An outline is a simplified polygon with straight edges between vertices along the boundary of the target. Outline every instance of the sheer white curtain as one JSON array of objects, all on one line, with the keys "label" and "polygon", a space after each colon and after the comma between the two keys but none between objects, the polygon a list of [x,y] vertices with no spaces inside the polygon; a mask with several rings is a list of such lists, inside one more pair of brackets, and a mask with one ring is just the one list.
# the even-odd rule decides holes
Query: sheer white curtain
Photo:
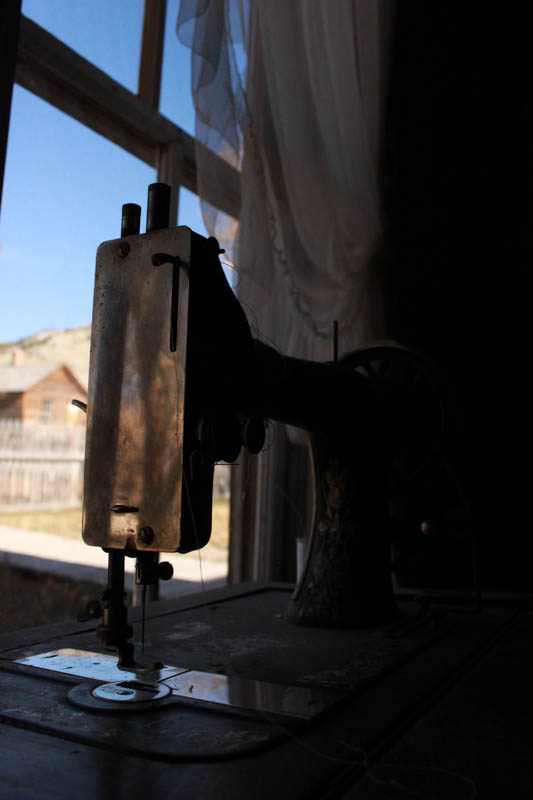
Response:
[{"label": "sheer white curtain", "polygon": [[[380,140],[391,0],[181,0],[177,35],[191,47],[200,197],[206,185],[218,177],[204,165],[205,144],[241,171],[241,210],[239,227],[203,202],[206,225],[231,253],[239,272],[238,294],[255,332],[275,343],[283,353],[318,360],[330,359],[333,322],[338,321],[340,354],[383,334],[378,268],[381,233],[378,186]],[[287,580],[294,536],[303,533],[292,529],[288,509],[291,471],[302,473],[302,450],[293,431],[290,441],[278,430],[274,445],[249,464],[245,453],[232,471],[232,523],[230,553],[230,580]],[[300,513],[306,507],[303,491]]]},{"label": "sheer white curtain", "polygon": [[[285,353],[318,359],[330,357],[332,322],[339,322],[341,352],[383,334],[377,270],[381,231],[379,212],[378,173],[390,3],[386,0],[182,0],[178,22],[178,36],[193,49],[193,92],[197,116],[197,138],[241,170],[242,207],[238,232],[214,209],[204,206],[206,221],[212,232],[223,240],[228,232],[235,236],[233,256],[240,275],[239,298],[253,310],[252,322]],[[217,176],[205,174],[199,152],[200,187]]]}]

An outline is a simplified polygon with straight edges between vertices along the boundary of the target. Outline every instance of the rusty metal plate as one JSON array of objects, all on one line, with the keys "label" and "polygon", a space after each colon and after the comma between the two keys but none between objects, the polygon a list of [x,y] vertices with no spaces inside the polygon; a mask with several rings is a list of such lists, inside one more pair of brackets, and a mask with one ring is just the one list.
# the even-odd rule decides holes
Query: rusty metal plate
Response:
[{"label": "rusty metal plate", "polygon": [[[131,548],[171,552],[177,550],[180,540],[184,407],[191,231],[184,226],[102,243],[97,254],[92,327],[84,488],[83,540],[90,545],[120,549]],[[151,258],[157,253],[166,253],[176,259],[176,265],[167,262],[155,267]],[[143,528],[151,533],[149,537],[140,535]]]}]

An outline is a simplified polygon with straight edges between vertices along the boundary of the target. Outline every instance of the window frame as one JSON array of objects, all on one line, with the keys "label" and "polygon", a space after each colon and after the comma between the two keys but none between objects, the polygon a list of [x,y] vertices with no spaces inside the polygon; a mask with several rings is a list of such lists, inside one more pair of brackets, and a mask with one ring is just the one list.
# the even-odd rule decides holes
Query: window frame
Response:
[{"label": "window frame", "polygon": [[[135,156],[156,169],[158,181],[170,184],[174,188],[170,217],[171,225],[177,223],[179,187],[183,186],[198,195],[196,152],[199,147],[208,159],[209,172],[213,177],[203,199],[238,220],[240,208],[240,187],[238,171],[164,116],[158,111],[161,77],[166,0],[145,0],[139,72],[139,90],[136,95],[20,12],[20,0],[7,0],[5,18],[6,41],[18,40],[13,76],[7,75],[8,84],[4,91],[4,103],[9,111],[13,81]],[[7,123],[1,132],[4,148],[7,142]]]}]

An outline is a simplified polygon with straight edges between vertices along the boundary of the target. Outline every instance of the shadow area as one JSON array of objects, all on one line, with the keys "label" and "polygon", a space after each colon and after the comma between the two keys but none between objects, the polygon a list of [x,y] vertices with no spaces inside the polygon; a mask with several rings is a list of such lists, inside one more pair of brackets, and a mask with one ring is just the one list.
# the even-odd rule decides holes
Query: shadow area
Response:
[{"label": "shadow area", "polygon": [[[9,565],[51,575],[58,576],[80,581],[86,581],[105,586],[107,582],[107,568],[67,562],[25,554],[0,550],[0,562],[5,565]],[[202,585],[200,580],[189,580],[173,576],[172,580],[160,582],[160,600],[170,599],[201,591]],[[205,579],[203,583],[205,590],[217,588],[226,585],[227,581],[225,577],[216,577],[218,578]],[[126,571],[125,578],[125,585],[126,591],[132,592],[134,584],[134,574]]]}]

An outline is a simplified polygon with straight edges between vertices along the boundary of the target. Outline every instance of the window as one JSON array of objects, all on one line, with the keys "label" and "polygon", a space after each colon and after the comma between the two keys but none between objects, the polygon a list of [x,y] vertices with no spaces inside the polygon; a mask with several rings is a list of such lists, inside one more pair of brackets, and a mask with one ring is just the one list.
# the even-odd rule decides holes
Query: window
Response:
[{"label": "window", "polygon": [[[159,40],[146,41],[143,31],[144,0],[23,0],[17,79],[13,95],[0,227],[0,256],[2,312],[0,316],[0,342],[9,342],[9,348],[0,348],[0,360],[21,339],[27,365],[47,346],[53,348],[47,358],[60,364],[72,356],[64,350],[64,334],[75,340],[86,355],[72,370],[80,383],[87,384],[89,325],[91,319],[95,253],[100,242],[119,237],[122,203],[138,203],[146,214],[146,187],[157,179],[169,183],[180,193],[179,222],[205,235],[197,197],[193,132],[194,122],[188,73],[190,54],[175,37],[178,0],[168,0],[160,106],[150,100],[159,94],[158,69],[147,73],[154,92],[137,97],[139,67],[162,54]],[[77,538],[82,524],[77,481],[82,471],[84,425],[73,425],[69,410],[64,432],[54,424],[54,401],[47,397],[37,402],[32,426],[39,429],[40,454],[37,460],[22,428],[19,437],[28,451],[28,466],[3,464],[0,452],[0,473],[4,466],[20,496],[44,494],[59,487],[69,494],[71,508],[63,510],[58,518],[39,517],[39,521],[24,521],[32,529],[56,534],[61,527],[67,536]],[[213,516],[221,518],[225,533],[203,557],[219,569],[209,577],[222,579],[226,569],[228,509],[226,483],[221,479]],[[227,165],[222,165],[224,180],[212,182],[228,188],[213,201],[233,214],[238,206],[238,181]],[[46,618],[29,621],[11,619],[11,627],[44,623]],[[166,0],[160,0],[160,5],[146,2],[148,13],[159,10]],[[67,617],[79,612],[79,599],[70,611],[64,606]],[[1,507],[0,522],[16,526],[14,518],[7,522]],[[58,449],[68,451],[68,458],[57,458]],[[217,170],[218,158],[213,154],[213,173]],[[60,438],[53,446],[49,446],[52,435]]]},{"label": "window", "polygon": [[92,0],[23,0],[22,13],[133,92],[137,92],[137,87],[140,57],[143,14],[143,0]]},{"label": "window", "polygon": [[179,6],[179,0],[168,0],[167,8],[162,69],[160,108],[163,114],[194,137],[195,119],[194,109],[191,94],[190,50],[181,43],[176,34],[176,24]]},{"label": "window", "polygon": [[41,417],[41,422],[44,424],[49,424],[51,420],[52,404],[50,400],[42,400]]},{"label": "window", "polygon": [[[122,203],[134,202],[146,207],[146,187],[157,178],[155,170],[96,133],[19,86],[14,86],[3,196],[2,218],[0,223],[2,298],[2,313],[0,317],[0,342],[13,342],[43,330],[71,328],[91,323],[95,254],[100,242],[119,237]],[[86,386],[87,376],[78,376]],[[26,362],[33,351],[26,350]]]}]

